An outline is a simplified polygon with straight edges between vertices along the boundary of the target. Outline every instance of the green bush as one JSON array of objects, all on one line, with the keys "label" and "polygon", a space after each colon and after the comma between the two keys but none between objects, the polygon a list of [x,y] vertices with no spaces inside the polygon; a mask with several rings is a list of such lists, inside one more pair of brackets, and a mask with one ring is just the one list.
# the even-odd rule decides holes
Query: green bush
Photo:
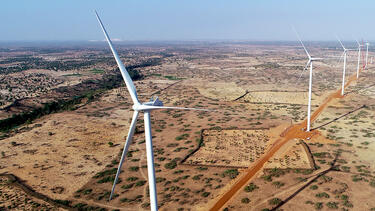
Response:
[{"label": "green bush", "polygon": [[338,209],[338,202],[329,202],[325,204],[328,205],[326,206],[332,209]]},{"label": "green bush", "polygon": [[237,169],[229,169],[224,171],[224,176],[228,176],[232,179],[236,178],[239,173]]},{"label": "green bush", "polygon": [[201,195],[204,197],[208,197],[210,194],[210,192],[203,192]]},{"label": "green bush", "polygon": [[311,191],[312,190],[314,190],[318,189],[318,186],[317,185],[314,185],[310,186]]},{"label": "green bush", "polygon": [[319,202],[315,203],[315,207],[314,205],[315,209],[319,210],[323,208],[323,203],[322,202]]},{"label": "green bush", "polygon": [[272,205],[277,205],[281,203],[283,201],[281,199],[277,198],[271,198],[273,199],[269,200],[269,204]]},{"label": "green bush", "polygon": [[177,164],[175,160],[173,160],[170,162],[165,164],[164,167],[167,169],[172,169],[176,168]]},{"label": "green bush", "polygon": [[319,198],[330,198],[329,194],[328,194],[324,192],[320,192],[322,193],[317,193],[315,196]]},{"label": "green bush", "polygon": [[271,184],[273,185],[278,188],[279,188],[285,185],[286,184],[278,181],[276,181]]},{"label": "green bush", "polygon": [[142,186],[147,182],[144,180],[142,180],[137,182],[136,181],[135,186]]},{"label": "green bush", "polygon": [[250,199],[246,197],[244,198],[243,199],[242,197],[241,202],[246,204],[250,202]]},{"label": "green bush", "polygon": [[250,185],[245,186],[244,191],[246,192],[250,192],[255,191],[253,190],[260,188],[253,183],[248,184]]},{"label": "green bush", "polygon": [[138,172],[139,171],[139,167],[137,166],[131,166],[133,167],[129,167],[129,170],[134,172]]},{"label": "green bush", "polygon": [[130,181],[134,181],[138,180],[138,177],[129,177],[125,180]]},{"label": "green bush", "polygon": [[120,187],[124,189],[129,189],[133,187],[134,185],[134,183],[130,183],[132,184],[127,184]]}]

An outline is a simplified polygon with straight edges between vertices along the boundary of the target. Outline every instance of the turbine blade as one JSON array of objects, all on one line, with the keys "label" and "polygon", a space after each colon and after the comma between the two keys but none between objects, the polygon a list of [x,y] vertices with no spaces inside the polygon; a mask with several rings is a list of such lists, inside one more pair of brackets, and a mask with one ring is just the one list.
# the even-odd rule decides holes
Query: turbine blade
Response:
[{"label": "turbine blade", "polygon": [[339,59],[340,62],[343,58],[345,54],[345,52],[343,52]]},{"label": "turbine blade", "polygon": [[132,138],[134,134],[136,124],[139,112],[137,111],[136,110],[133,114],[132,121],[129,129],[128,134],[123,150],[120,161],[118,167],[117,171],[110,195],[109,200],[111,200],[115,189],[116,184],[118,180],[119,175],[121,171],[121,168],[127,154],[127,152],[131,143],[132,143]]},{"label": "turbine blade", "polygon": [[304,68],[301,72],[296,82],[297,84],[300,79],[305,70],[307,70],[307,68],[311,62],[311,60],[309,60]]},{"label": "turbine blade", "polygon": [[308,65],[310,64],[311,60],[310,60],[305,64],[307,65],[303,68],[306,69],[307,69]]},{"label": "turbine blade", "polygon": [[346,50],[346,49],[341,41],[337,35],[336,36],[336,37],[340,43],[343,49]]},{"label": "turbine blade", "polygon": [[360,47],[360,44],[358,40],[356,38],[355,40],[356,42],[359,47]]},{"label": "turbine blade", "polygon": [[124,80],[131,97],[135,105],[136,104],[140,104],[137,97],[137,93],[135,87],[131,78],[127,71],[118,54],[116,50],[113,46],[112,42],[100,18],[97,12],[95,11],[96,16],[99,23],[101,27],[107,41],[115,59],[120,70],[122,76]]},{"label": "turbine blade", "polygon": [[300,42],[306,53],[309,59],[311,59],[311,57],[303,43],[298,33],[293,25],[292,24],[292,28]]},{"label": "turbine blade", "polygon": [[339,65],[341,62],[344,56],[345,52],[345,50],[340,57],[337,65]]},{"label": "turbine blade", "polygon": [[164,109],[171,109],[184,110],[188,110],[205,111],[212,111],[214,110],[205,109],[193,108],[177,107],[160,106],[144,105],[140,105],[141,109],[146,109],[144,110],[150,109],[148,110]]}]

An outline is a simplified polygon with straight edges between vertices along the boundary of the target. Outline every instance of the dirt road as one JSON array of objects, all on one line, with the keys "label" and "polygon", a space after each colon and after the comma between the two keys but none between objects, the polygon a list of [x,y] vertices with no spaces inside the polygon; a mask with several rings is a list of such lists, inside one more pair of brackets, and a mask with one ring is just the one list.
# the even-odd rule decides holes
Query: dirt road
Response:
[{"label": "dirt road", "polygon": [[[241,189],[259,172],[263,169],[264,164],[287,142],[296,138],[303,139],[311,138],[319,133],[318,131],[314,131],[306,132],[305,130],[307,122],[307,119],[300,123],[292,126],[288,128],[280,134],[280,138],[276,140],[274,144],[270,148],[267,153],[254,163],[251,167],[244,171],[244,173],[234,184],[228,191],[221,195],[210,209],[210,211],[215,211],[220,209]],[[320,114],[327,106],[333,99],[346,97],[341,95],[341,89],[340,89],[328,96],[318,108],[311,116],[311,122],[315,121]],[[346,84],[345,83],[345,88],[351,84],[356,78],[356,74],[350,76]]]}]

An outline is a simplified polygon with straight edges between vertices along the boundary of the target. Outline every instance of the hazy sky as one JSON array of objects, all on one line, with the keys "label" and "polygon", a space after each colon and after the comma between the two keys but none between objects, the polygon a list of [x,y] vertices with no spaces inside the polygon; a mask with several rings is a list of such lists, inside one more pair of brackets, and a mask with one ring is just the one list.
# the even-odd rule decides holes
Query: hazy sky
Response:
[{"label": "hazy sky", "polygon": [[335,33],[345,40],[350,40],[354,37],[375,40],[375,30],[373,22],[375,21],[375,1],[363,0],[241,0],[112,0],[0,0],[0,18],[1,22],[0,41],[35,40],[100,40],[104,38],[93,12],[95,8],[100,15],[111,37],[126,40],[209,40],[213,39],[248,40],[297,40],[289,25],[293,24],[304,40],[335,40]]}]

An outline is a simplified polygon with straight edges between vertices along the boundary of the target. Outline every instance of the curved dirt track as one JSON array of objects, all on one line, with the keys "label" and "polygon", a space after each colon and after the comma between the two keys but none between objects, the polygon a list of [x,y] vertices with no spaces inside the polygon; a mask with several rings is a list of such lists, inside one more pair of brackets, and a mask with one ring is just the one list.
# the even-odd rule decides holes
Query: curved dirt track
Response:
[{"label": "curved dirt track", "polygon": [[[314,131],[306,132],[305,130],[307,123],[307,119],[301,123],[293,125],[285,130],[280,134],[280,138],[275,141],[275,142],[270,148],[265,155],[255,162],[251,167],[244,171],[244,173],[234,184],[230,189],[220,196],[219,195],[218,199],[209,210],[212,211],[220,210],[229,200],[261,170],[262,170],[265,163],[286,143],[294,138],[305,139],[309,138],[320,133],[318,131]],[[318,108],[311,116],[311,123],[316,120],[316,119],[320,114],[333,99],[345,97],[345,95],[341,97],[341,89],[340,89],[328,96]],[[356,80],[356,73],[350,77],[345,85],[345,88],[351,84],[352,82]]]}]

